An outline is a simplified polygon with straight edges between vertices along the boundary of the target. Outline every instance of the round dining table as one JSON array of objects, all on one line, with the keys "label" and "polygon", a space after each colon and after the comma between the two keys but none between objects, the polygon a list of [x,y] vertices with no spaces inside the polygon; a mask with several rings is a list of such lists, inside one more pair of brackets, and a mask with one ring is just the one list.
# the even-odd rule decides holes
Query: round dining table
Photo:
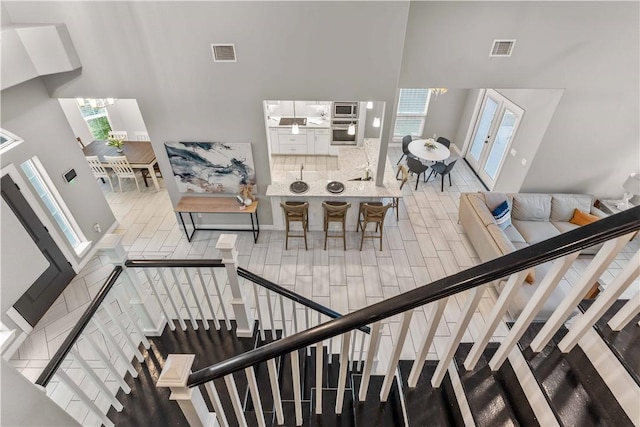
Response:
[{"label": "round dining table", "polygon": [[421,139],[412,141],[408,146],[409,152],[414,156],[422,160],[433,161],[441,161],[446,159],[450,157],[450,150],[442,144],[438,142],[434,142],[436,148],[432,149],[429,149],[425,146],[426,140]]}]

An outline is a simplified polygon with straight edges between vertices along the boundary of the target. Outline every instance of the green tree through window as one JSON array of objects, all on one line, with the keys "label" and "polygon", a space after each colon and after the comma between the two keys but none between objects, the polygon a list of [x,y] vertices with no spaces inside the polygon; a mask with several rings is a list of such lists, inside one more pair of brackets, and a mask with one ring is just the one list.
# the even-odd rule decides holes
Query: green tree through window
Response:
[{"label": "green tree through window", "polygon": [[84,119],[86,122],[95,140],[106,140],[110,131],[112,130],[107,113],[105,108],[94,108],[86,104],[79,107]]}]

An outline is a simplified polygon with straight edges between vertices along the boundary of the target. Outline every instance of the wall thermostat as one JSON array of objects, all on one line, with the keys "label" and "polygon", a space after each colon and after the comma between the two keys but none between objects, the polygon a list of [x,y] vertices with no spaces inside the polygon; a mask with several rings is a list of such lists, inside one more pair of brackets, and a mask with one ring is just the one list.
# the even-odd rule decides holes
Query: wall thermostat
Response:
[{"label": "wall thermostat", "polygon": [[65,172],[63,176],[66,182],[71,182],[76,178],[77,174],[75,170],[73,168]]}]

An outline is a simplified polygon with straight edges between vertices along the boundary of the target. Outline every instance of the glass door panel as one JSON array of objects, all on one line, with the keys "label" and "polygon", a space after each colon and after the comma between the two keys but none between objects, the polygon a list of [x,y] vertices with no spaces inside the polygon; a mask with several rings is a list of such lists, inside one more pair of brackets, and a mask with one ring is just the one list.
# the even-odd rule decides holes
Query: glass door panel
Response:
[{"label": "glass door panel", "polygon": [[488,138],[490,128],[493,122],[498,105],[498,102],[489,97],[487,97],[481,111],[480,118],[474,134],[471,146],[469,153],[473,160],[477,162],[480,160],[486,139]]},{"label": "glass door panel", "polygon": [[512,112],[508,110],[505,110],[494,140],[493,144],[486,162],[484,168],[485,173],[494,181],[505,154],[510,141],[515,131],[515,127],[517,122],[517,116]]}]

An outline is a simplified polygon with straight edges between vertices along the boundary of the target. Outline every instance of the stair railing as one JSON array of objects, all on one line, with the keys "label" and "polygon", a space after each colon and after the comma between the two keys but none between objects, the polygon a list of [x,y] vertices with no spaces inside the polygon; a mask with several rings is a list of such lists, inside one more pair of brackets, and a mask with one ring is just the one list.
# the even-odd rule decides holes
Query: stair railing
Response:
[{"label": "stair railing", "polygon": [[[335,412],[341,413],[347,373],[348,350],[352,331],[369,324],[373,324],[366,357],[361,385],[358,395],[361,401],[366,398],[373,358],[377,353],[380,340],[381,321],[395,315],[402,315],[401,326],[390,355],[380,395],[382,403],[387,399],[410,324],[413,310],[426,304],[432,304],[427,327],[410,375],[409,386],[415,387],[448,298],[466,291],[465,306],[462,310],[431,381],[433,387],[439,387],[449,368],[456,350],[487,285],[507,279],[503,290],[465,363],[465,367],[472,368],[501,321],[519,286],[523,286],[527,270],[544,263],[551,262],[551,266],[531,300],[519,316],[515,326],[490,363],[491,368],[495,370],[503,363],[552,290],[556,287],[581,250],[599,244],[603,244],[571,291],[554,312],[532,344],[533,351],[539,351],[572,313],[577,304],[621,250],[640,228],[640,206],[629,210],[600,220],[428,284],[286,337],[185,376],[182,386],[185,390],[204,384],[208,391],[214,389],[213,380],[224,377],[230,392],[234,389],[232,374],[241,370],[246,371],[254,401],[259,402],[259,396],[254,396],[255,365],[262,363],[273,364],[276,358],[289,353],[293,355],[300,349],[314,345],[318,346],[326,340],[341,336],[339,384]],[[594,316],[610,304],[639,274],[633,263],[638,264],[640,255],[637,253],[603,294],[602,302],[582,316],[577,315],[576,338],[588,325],[598,320]],[[564,347],[567,351],[575,342],[571,327]],[[296,425],[302,425],[301,408],[296,407]],[[224,415],[216,412],[220,425],[228,425]],[[322,372],[316,376],[316,388],[321,389]],[[258,414],[258,425],[264,425],[262,414]],[[277,414],[277,422],[281,424],[285,421]],[[632,318],[629,313],[625,313],[623,320]],[[240,415],[241,425],[245,423],[244,415]],[[321,403],[316,406],[316,414],[322,407]],[[217,394],[209,392],[214,401]],[[294,377],[294,387],[300,388]],[[280,391],[272,387],[274,395]],[[319,347],[316,354],[322,354]]]}]

